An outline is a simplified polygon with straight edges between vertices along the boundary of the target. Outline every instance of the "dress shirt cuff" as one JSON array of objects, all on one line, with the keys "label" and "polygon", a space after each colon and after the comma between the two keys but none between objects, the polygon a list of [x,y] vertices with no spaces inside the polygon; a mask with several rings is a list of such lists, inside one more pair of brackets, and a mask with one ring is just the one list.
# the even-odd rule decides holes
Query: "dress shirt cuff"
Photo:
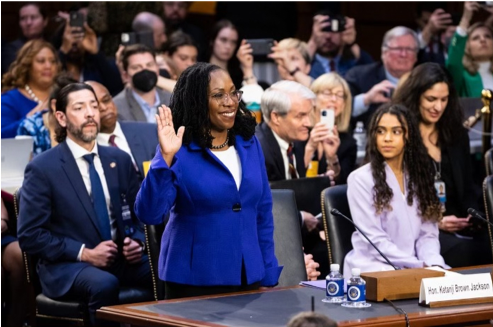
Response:
[{"label": "dress shirt cuff", "polygon": [[80,257],[82,257],[82,253],[85,247],[85,243],[84,245],[83,243],[80,249],[77,257],[77,261],[80,262],[82,258]]},{"label": "dress shirt cuff", "polygon": [[360,94],[354,97],[354,102],[352,114],[353,117],[356,117],[364,113],[368,110],[369,106],[365,106],[364,103],[364,94]]},{"label": "dress shirt cuff", "polygon": [[467,35],[467,31],[466,31],[459,26],[457,26],[456,31],[457,34],[463,37],[466,37]]}]

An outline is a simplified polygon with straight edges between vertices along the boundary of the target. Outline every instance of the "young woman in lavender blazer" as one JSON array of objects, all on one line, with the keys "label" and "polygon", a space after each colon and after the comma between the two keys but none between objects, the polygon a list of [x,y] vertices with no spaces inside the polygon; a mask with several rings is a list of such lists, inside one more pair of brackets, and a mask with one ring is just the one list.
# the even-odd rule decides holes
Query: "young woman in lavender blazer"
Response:
[{"label": "young woman in lavender blazer", "polygon": [[[446,268],[448,267],[441,256],[437,223],[442,218],[440,204],[433,183],[432,167],[423,144],[417,122],[403,105],[383,105],[373,116],[369,127],[367,153],[368,163],[350,174],[348,181],[348,200],[353,221],[388,258],[398,268],[416,268],[437,265]],[[361,268],[361,272],[388,270],[392,268],[364,238],[359,232],[354,232],[352,236],[353,250],[349,252],[345,259],[344,266],[345,277],[350,277],[351,268]]]}]

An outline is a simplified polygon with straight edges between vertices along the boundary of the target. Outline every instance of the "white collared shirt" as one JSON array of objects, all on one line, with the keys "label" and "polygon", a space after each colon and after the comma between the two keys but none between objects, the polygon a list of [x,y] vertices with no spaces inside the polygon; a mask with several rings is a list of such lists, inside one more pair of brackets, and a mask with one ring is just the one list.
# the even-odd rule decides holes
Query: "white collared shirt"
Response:
[{"label": "white collared shirt", "polygon": [[134,165],[136,167],[136,163],[129,146],[128,143],[119,123],[120,122],[116,122],[116,126],[113,132],[111,133],[102,133],[100,132],[97,137],[97,141],[99,145],[106,146],[112,146],[109,144],[109,140],[111,136],[111,135],[115,135],[115,137],[114,141],[118,148],[129,154],[131,158]]},{"label": "white collared shirt", "polygon": [[[272,130],[273,134],[277,141],[279,145],[281,152],[285,169],[285,173],[286,179],[292,179],[289,169],[289,160],[287,155],[287,151],[289,147],[289,143],[284,140],[280,137]],[[295,169],[297,169],[296,164],[296,158],[293,152],[293,162]]]},{"label": "white collared shirt", "polygon": [[[108,187],[103,168],[102,163],[99,156],[98,151],[97,142],[90,152],[85,149],[76,143],[67,136],[66,141],[67,145],[72,153],[82,177],[84,183],[88,193],[91,197],[91,183],[89,173],[89,163],[82,157],[87,154],[94,153],[94,162],[95,168],[98,174],[101,181],[105,197],[108,213],[110,219],[111,235],[113,240],[117,239],[116,238],[116,234],[115,221],[111,214],[111,200]],[[78,257],[80,257],[83,248],[82,247]]]}]

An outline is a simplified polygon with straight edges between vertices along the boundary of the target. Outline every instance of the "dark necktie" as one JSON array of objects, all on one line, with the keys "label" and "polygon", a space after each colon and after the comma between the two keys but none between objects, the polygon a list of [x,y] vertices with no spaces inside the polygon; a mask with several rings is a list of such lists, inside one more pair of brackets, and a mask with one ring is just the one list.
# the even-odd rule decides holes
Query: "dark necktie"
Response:
[{"label": "dark necktie", "polygon": [[112,240],[111,234],[109,217],[104,193],[102,184],[99,176],[95,168],[94,161],[94,153],[92,153],[82,156],[89,164],[89,173],[91,185],[93,205],[97,216],[99,220],[100,229],[102,236],[104,240]]},{"label": "dark necktie", "polygon": [[287,150],[287,153],[289,165],[289,172],[292,179],[297,179],[298,177],[296,169],[294,165],[294,161],[293,146],[292,144],[289,144],[289,146]]},{"label": "dark necktie", "polygon": [[330,72],[336,72],[336,65],[334,60],[330,60],[329,62]]},{"label": "dark necktie", "polygon": [[110,146],[118,148],[117,144],[115,143],[115,139],[116,135],[112,134],[109,139],[109,141],[108,141]]}]

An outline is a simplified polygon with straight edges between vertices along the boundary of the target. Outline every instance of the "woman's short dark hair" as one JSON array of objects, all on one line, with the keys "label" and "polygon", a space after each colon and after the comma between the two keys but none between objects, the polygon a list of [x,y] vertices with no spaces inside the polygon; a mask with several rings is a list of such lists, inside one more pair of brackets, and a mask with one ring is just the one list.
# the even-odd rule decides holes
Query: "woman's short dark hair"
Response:
[{"label": "woman's short dark hair", "polygon": [[33,6],[37,8],[41,16],[45,19],[47,18],[47,12],[45,7],[40,4],[42,3],[36,2],[25,2],[27,3],[22,3],[22,4],[19,9],[19,13],[22,8],[29,6]]},{"label": "woman's short dark hair", "polygon": [[436,63],[423,63],[412,70],[407,80],[401,86],[396,93],[392,102],[397,104],[401,104],[408,108],[411,113],[417,118],[419,122],[423,121],[420,110],[421,96],[428,90],[438,83],[446,83],[449,90],[448,103],[440,119],[436,124],[438,131],[438,143],[444,145],[451,145],[461,133],[457,132],[463,129],[462,124],[464,119],[457,92],[451,77],[448,72]]},{"label": "woman's short dark hair", "polygon": [[[180,76],[175,86],[171,99],[170,106],[173,116],[173,123],[176,130],[181,126],[185,126],[185,132],[183,138],[183,144],[189,144],[193,141],[197,142],[202,148],[210,148],[212,145],[211,125],[209,113],[209,86],[212,72],[223,69],[217,66],[207,63],[197,63],[187,68]],[[235,135],[240,135],[245,139],[249,139],[254,135],[256,122],[252,113],[245,108],[244,104],[240,101],[233,128],[229,132],[229,145],[234,145],[235,141]]]},{"label": "woman's short dark hair", "polygon": [[128,61],[129,57],[136,54],[147,53],[151,54],[155,60],[156,54],[154,50],[147,46],[143,44],[134,44],[125,47],[122,53],[122,62],[124,70],[127,71],[128,67]]},{"label": "woman's short dark hair", "polygon": [[177,31],[173,33],[172,33],[168,39],[164,46],[164,52],[168,54],[168,56],[172,56],[180,47],[185,46],[192,46],[196,48],[198,51],[198,47],[197,45],[194,41],[191,36],[181,31]]},{"label": "woman's short dark hair", "polygon": [[[67,85],[60,90],[56,99],[56,111],[59,111],[65,113],[68,105],[69,94],[79,91],[84,90],[88,90],[92,92],[97,102],[97,97],[93,89],[90,85],[83,83],[73,83]],[[66,127],[63,127],[57,123],[57,126],[55,131],[56,137],[57,142],[63,142],[66,138],[67,134]]]}]

